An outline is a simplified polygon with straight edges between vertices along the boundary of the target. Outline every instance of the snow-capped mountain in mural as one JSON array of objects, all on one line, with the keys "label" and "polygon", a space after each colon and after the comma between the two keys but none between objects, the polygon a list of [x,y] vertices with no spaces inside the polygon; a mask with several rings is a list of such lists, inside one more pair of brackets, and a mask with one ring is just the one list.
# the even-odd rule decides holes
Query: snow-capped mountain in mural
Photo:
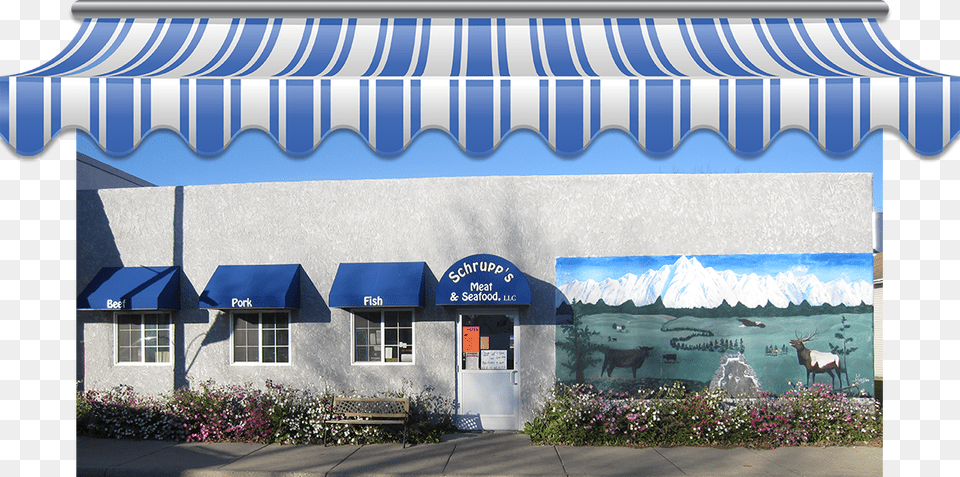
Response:
[{"label": "snow-capped mountain in mural", "polygon": [[558,287],[570,303],[578,302],[596,304],[601,300],[608,305],[619,305],[631,300],[638,306],[652,304],[661,296],[665,306],[671,308],[714,308],[726,301],[731,307],[740,303],[750,308],[771,304],[779,308],[786,308],[789,304],[800,305],[805,299],[811,306],[830,305],[873,305],[873,286],[865,281],[847,282],[839,278],[823,283],[814,275],[796,275],[789,271],[779,273],[775,276],[751,274],[738,274],[730,270],[718,271],[710,267],[705,267],[694,257],[681,256],[673,265],[665,265],[656,270],[651,270],[639,276],[628,273],[618,279],[608,278],[599,282],[592,280],[567,282]]}]

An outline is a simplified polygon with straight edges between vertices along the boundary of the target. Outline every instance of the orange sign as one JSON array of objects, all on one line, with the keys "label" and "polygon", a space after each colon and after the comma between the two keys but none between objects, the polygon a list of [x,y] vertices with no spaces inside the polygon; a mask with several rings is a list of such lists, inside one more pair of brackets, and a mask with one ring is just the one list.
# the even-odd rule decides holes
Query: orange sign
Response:
[{"label": "orange sign", "polygon": [[476,326],[464,326],[462,329],[462,352],[467,353],[479,353],[480,349],[479,336],[480,332],[480,328]]}]

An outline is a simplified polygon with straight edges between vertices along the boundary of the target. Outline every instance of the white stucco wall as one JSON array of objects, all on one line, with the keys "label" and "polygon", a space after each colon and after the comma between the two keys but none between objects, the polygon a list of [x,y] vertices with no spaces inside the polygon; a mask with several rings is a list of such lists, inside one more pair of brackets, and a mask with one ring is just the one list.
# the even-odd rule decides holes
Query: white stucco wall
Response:
[{"label": "white stucco wall", "polygon": [[[884,306],[884,256],[882,250],[874,255],[874,282],[873,295],[874,317],[874,375],[876,380],[882,380],[884,375],[883,364],[883,351],[884,347],[883,338]],[[881,218],[882,220],[882,213],[880,213]]]},{"label": "white stucco wall", "polygon": [[[708,174],[450,178],[245,184],[78,191],[78,294],[102,266],[179,265],[183,267],[181,310],[175,314],[175,365],[151,368],[135,377],[112,361],[113,333],[108,312],[78,312],[83,326],[85,386],[103,388],[133,379],[149,391],[168,390],[189,380],[263,384],[266,379],[301,387],[328,385],[367,392],[398,388],[405,378],[418,388],[431,385],[440,396],[455,397],[456,330],[454,310],[431,306],[417,312],[415,366],[350,366],[350,313],[326,305],[339,262],[424,261],[429,267],[426,301],[432,303],[438,277],[456,260],[477,253],[495,254],[512,262],[529,277],[533,303],[522,312],[516,345],[524,420],[530,418],[541,392],[552,385],[555,366],[555,266],[557,257],[700,254],[819,253],[831,252],[870,253],[873,247],[871,174]],[[228,318],[221,312],[198,309],[198,297],[218,265],[301,263],[306,275],[301,285],[302,307],[291,316],[291,364],[284,366],[243,366],[230,364]]]}]

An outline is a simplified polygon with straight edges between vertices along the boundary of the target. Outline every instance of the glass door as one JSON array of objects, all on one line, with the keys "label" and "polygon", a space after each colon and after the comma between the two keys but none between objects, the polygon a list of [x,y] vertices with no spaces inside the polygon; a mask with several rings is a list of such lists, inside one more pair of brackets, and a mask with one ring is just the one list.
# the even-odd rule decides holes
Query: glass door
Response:
[{"label": "glass door", "polygon": [[458,328],[458,349],[459,353],[458,374],[459,409],[458,424],[464,430],[517,430],[519,426],[519,391],[518,370],[515,358],[516,330],[518,323],[518,314],[478,314],[460,314]]}]

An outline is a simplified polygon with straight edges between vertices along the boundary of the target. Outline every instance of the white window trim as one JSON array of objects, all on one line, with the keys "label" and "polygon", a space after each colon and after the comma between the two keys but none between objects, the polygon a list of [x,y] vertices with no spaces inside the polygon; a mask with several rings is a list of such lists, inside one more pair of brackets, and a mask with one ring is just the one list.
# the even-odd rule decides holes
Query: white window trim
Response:
[{"label": "white window trim", "polygon": [[[293,323],[291,310],[285,309],[231,309],[228,314],[229,318],[230,338],[229,353],[230,365],[246,367],[255,366],[280,367],[291,366],[294,361],[293,343]],[[263,354],[262,323],[262,313],[286,313],[287,317],[288,343],[287,342],[288,356],[288,361],[284,362],[266,363],[262,361]],[[234,342],[235,334],[235,324],[234,313],[258,313],[258,362],[253,362],[247,361],[238,363],[235,359],[235,346]]]},{"label": "white window trim", "polygon": [[[172,366],[174,359],[174,335],[172,313],[164,310],[126,310],[113,313],[114,331],[113,336],[114,340],[113,345],[113,361],[115,366]],[[146,314],[158,314],[165,315],[167,319],[167,327],[169,338],[169,348],[170,360],[166,362],[145,362],[146,355],[144,347],[144,329],[143,316]],[[140,317],[140,327],[139,325],[141,347],[140,351],[141,361],[120,361],[119,356],[119,315],[138,314]]]},{"label": "white window trim", "polygon": [[[364,308],[349,311],[350,317],[350,360],[352,366],[414,366],[417,360],[416,358],[419,348],[417,344],[416,331],[417,314],[415,309],[407,308]],[[377,362],[373,361],[356,361],[356,344],[355,315],[354,311],[365,312],[377,312],[381,314],[380,325],[381,336],[385,336],[385,325],[383,317],[383,312],[390,311],[398,311],[403,312],[408,310],[411,314],[411,338],[414,349],[413,356],[413,360],[409,362],[391,362],[383,361],[385,340],[381,338],[381,361]]]}]

